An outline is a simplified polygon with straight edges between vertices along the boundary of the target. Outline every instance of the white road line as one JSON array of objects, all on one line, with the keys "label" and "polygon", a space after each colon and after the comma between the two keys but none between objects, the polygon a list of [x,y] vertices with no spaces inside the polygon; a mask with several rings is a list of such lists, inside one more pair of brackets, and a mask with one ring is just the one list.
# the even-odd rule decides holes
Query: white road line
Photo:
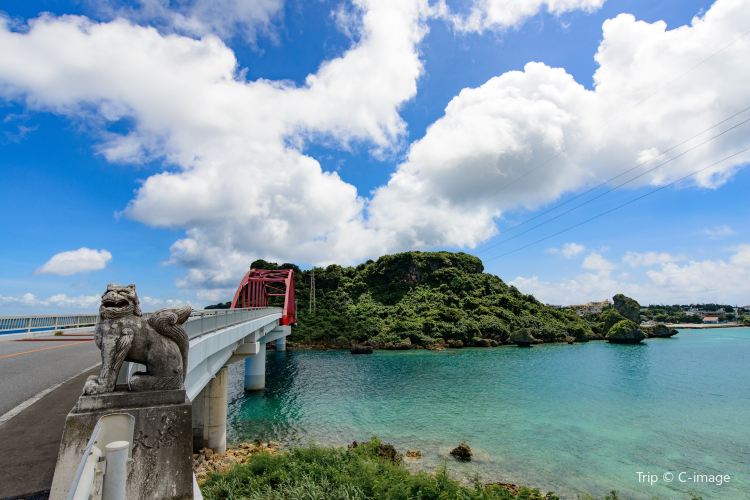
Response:
[{"label": "white road line", "polygon": [[93,369],[102,363],[99,362],[81,371],[67,379],[40,392],[23,402],[1,416],[0,417],[0,427],[8,421],[39,400],[69,381]]}]

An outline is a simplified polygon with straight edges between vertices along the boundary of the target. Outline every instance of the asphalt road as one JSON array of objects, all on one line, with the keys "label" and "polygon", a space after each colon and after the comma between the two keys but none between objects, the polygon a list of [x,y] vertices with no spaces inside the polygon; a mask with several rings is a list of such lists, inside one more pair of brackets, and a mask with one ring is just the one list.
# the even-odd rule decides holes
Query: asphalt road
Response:
[{"label": "asphalt road", "polygon": [[64,426],[66,416],[79,397],[83,385],[88,375],[98,372],[98,367],[68,381],[0,426],[0,495],[0,499],[37,499],[48,498],[47,493],[51,486],[60,440]]},{"label": "asphalt road", "polygon": [[4,414],[23,402],[50,387],[66,380],[98,362],[100,357],[99,352],[93,341],[22,341],[4,340],[0,339],[0,415]]}]

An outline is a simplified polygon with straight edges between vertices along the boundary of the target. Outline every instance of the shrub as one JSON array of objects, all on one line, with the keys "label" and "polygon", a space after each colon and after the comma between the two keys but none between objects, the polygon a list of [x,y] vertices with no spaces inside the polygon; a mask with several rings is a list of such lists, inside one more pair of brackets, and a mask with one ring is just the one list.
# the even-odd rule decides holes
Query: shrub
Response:
[{"label": "shrub", "polygon": [[253,500],[278,500],[294,498],[327,499],[412,499],[521,500],[553,500],[559,498],[552,494],[542,495],[537,489],[521,488],[517,495],[497,485],[483,485],[477,481],[471,486],[465,486],[450,478],[445,465],[432,474],[424,472],[410,473],[396,456],[391,453],[392,448],[374,438],[346,449],[328,448],[300,448],[281,454],[260,453],[252,456],[248,463],[233,466],[228,472],[222,474],[212,473],[201,489],[206,500],[238,498]]}]

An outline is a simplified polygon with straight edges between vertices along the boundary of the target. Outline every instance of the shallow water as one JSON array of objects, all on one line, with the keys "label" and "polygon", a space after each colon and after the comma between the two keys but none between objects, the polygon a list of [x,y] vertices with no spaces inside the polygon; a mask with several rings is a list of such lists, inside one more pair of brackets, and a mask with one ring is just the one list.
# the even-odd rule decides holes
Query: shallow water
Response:
[{"label": "shallow water", "polygon": [[[477,473],[485,480],[527,484],[570,497],[585,493],[601,496],[615,488],[623,498],[687,498],[692,491],[708,498],[750,498],[750,329],[684,330],[671,339],[651,339],[640,345],[613,345],[603,342],[569,345],[544,345],[526,349],[511,347],[433,351],[377,351],[372,355],[353,356],[345,351],[293,351],[268,354],[267,388],[263,394],[243,394],[241,362],[231,366],[230,440],[271,439],[288,444],[344,444],[376,435],[403,451],[407,448],[420,449],[425,457],[412,467],[434,468],[458,442],[466,440],[475,452],[475,460],[465,465],[448,459],[448,468],[455,477],[470,477]],[[729,482],[720,486],[689,481],[693,474],[730,474]],[[639,480],[638,471],[658,476],[654,484]],[[671,483],[664,480],[664,472],[674,473]]]}]

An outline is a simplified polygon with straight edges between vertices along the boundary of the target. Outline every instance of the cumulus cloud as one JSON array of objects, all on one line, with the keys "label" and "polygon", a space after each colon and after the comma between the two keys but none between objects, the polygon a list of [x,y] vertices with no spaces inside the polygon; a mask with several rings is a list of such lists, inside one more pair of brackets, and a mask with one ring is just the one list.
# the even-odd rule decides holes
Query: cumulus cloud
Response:
[{"label": "cumulus cloud", "polygon": [[[17,296],[0,296],[0,310],[21,311],[28,308],[37,311],[42,307],[61,311],[78,311],[93,312],[97,311],[101,300],[101,295],[97,294],[72,296],[64,293],[54,294],[47,297],[38,297],[32,293],[28,292]],[[191,303],[187,300],[158,298],[142,295],[139,299],[143,310],[150,311],[160,308],[175,307]]]},{"label": "cumulus cloud", "polygon": [[[668,30],[664,22],[646,23],[624,13],[604,23],[593,89],[584,88],[566,70],[535,62],[493,78],[479,87],[463,89],[421,139],[414,142],[386,185],[380,187],[368,198],[302,151],[306,144],[319,140],[345,148],[355,141],[371,147],[374,154],[398,150],[406,132],[399,108],[415,96],[422,67],[418,48],[433,12],[426,0],[391,2],[356,0],[357,22],[340,21],[358,32],[349,51],[324,63],[299,86],[286,81],[247,80],[228,46],[212,34],[198,39],[165,33],[120,19],[102,24],[77,16],[42,16],[20,31],[0,24],[0,96],[25,101],[30,109],[51,111],[73,117],[96,115],[106,123],[130,117],[134,125],[126,134],[107,133],[98,151],[111,161],[134,162],[158,159],[171,167],[146,179],[124,211],[129,217],[153,226],[183,228],[186,236],[172,245],[171,262],[187,267],[182,286],[218,290],[229,289],[250,261],[258,257],[318,263],[348,263],[393,250],[440,246],[471,247],[498,233],[497,220],[506,211],[521,207],[532,209],[639,162],[656,159],[659,152],[735,112],[750,100],[749,40],[742,35],[750,21],[750,13],[742,0],[720,0],[689,25]],[[662,185],[734,149],[746,135],[739,129],[641,178],[635,185]],[[750,158],[747,154],[703,173],[694,183],[703,187],[719,186]],[[596,8],[596,2],[528,2],[557,14],[572,8]],[[722,46],[721,58],[710,56]]]},{"label": "cumulus cloud", "polygon": [[119,17],[126,18],[137,23],[157,26],[165,31],[201,36],[213,34],[225,39],[240,36],[253,45],[259,33],[268,33],[274,19],[279,16],[284,4],[283,0],[189,0],[176,2],[168,0],[137,0],[133,3],[120,0],[96,1],[89,2],[96,12],[103,16],[112,18]]},{"label": "cumulus cloud", "polygon": [[428,4],[422,1],[384,2],[363,0],[356,3],[362,10],[360,39],[340,57],[325,62],[302,85],[264,80],[246,81],[231,50],[215,36],[199,39],[162,35],[155,29],[138,26],[120,19],[101,24],[82,17],[42,17],[31,21],[26,32],[14,32],[6,25],[0,29],[0,46],[7,57],[0,59],[0,89],[6,97],[24,98],[32,109],[45,109],[75,117],[83,110],[96,109],[101,117],[110,122],[126,116],[135,118],[136,126],[126,135],[109,134],[99,150],[111,161],[135,161],[158,158],[179,167],[147,178],[125,211],[128,216],[150,225],[187,228],[187,236],[173,245],[172,261],[191,268],[182,284],[223,288],[235,282],[239,271],[257,256],[328,262],[346,256],[348,261],[383,251],[387,247],[363,227],[364,201],[353,186],[342,181],[336,173],[324,172],[318,161],[299,152],[305,141],[322,137],[346,145],[353,141],[367,141],[376,150],[386,150],[399,143],[406,128],[397,109],[416,94],[416,82],[423,69],[416,46],[425,33],[424,19]]},{"label": "cumulus cloud", "polygon": [[605,0],[473,0],[468,13],[464,15],[452,12],[445,3],[441,1],[438,8],[442,16],[448,19],[457,30],[467,32],[482,32],[488,30],[501,30],[518,27],[526,20],[544,10],[556,16],[578,10],[590,12],[597,10],[603,5]]},{"label": "cumulus cloud", "polygon": [[32,307],[37,308],[41,306],[69,310],[74,309],[92,311],[96,310],[101,299],[100,295],[86,295],[70,296],[66,294],[55,294],[45,298],[40,298],[29,292],[17,296],[0,296],[0,307],[6,308],[11,307]]},{"label": "cumulus cloud", "polygon": [[[623,182],[695,146],[694,150],[632,181],[631,186],[665,185],[744,147],[747,124],[697,148],[722,127],[702,135],[663,156],[659,154],[743,109],[750,100],[750,88],[742,82],[750,77],[750,66],[742,63],[750,54],[750,37],[743,36],[750,12],[741,0],[718,0],[703,17],[696,17],[691,25],[668,30],[664,22],[646,23],[624,13],[603,23],[603,38],[596,55],[599,66],[594,76],[594,89],[586,89],[563,69],[531,61],[520,71],[512,71],[491,79],[477,88],[463,89],[448,105],[443,116],[430,126],[423,137],[411,145],[405,162],[400,164],[386,186],[377,190],[370,204],[370,220],[385,227],[388,220],[398,218],[397,229],[412,244],[472,245],[496,233],[496,220],[507,210],[521,207],[533,209],[560,197],[563,193],[601,182],[641,163],[642,168],[617,181]],[[722,184],[750,159],[747,151],[725,163],[710,168],[685,183],[711,189]],[[747,112],[724,124],[726,128],[748,118]],[[721,48],[720,57],[712,57]]]},{"label": "cumulus cloud", "polygon": [[69,276],[74,274],[99,270],[104,269],[112,258],[112,254],[106,250],[96,250],[85,247],[74,250],[61,252],[54,255],[37,270],[37,274],[46,274],[62,276]]},{"label": "cumulus cloud", "polygon": [[573,242],[563,244],[561,248],[552,248],[548,249],[548,253],[561,255],[567,258],[571,258],[580,254],[584,252],[586,246]]},{"label": "cumulus cloud", "polygon": [[542,301],[558,304],[573,304],[604,299],[620,292],[632,296],[644,304],[714,302],[736,304],[745,304],[750,293],[750,244],[744,244],[733,249],[726,258],[698,260],[689,260],[663,252],[626,253],[622,260],[627,265],[649,266],[643,275],[633,276],[627,273],[618,273],[620,266],[616,262],[608,260],[597,254],[589,254],[582,265],[582,272],[574,277],[557,281],[546,281],[534,276],[526,277],[520,276],[510,282],[519,288],[533,294]]}]

